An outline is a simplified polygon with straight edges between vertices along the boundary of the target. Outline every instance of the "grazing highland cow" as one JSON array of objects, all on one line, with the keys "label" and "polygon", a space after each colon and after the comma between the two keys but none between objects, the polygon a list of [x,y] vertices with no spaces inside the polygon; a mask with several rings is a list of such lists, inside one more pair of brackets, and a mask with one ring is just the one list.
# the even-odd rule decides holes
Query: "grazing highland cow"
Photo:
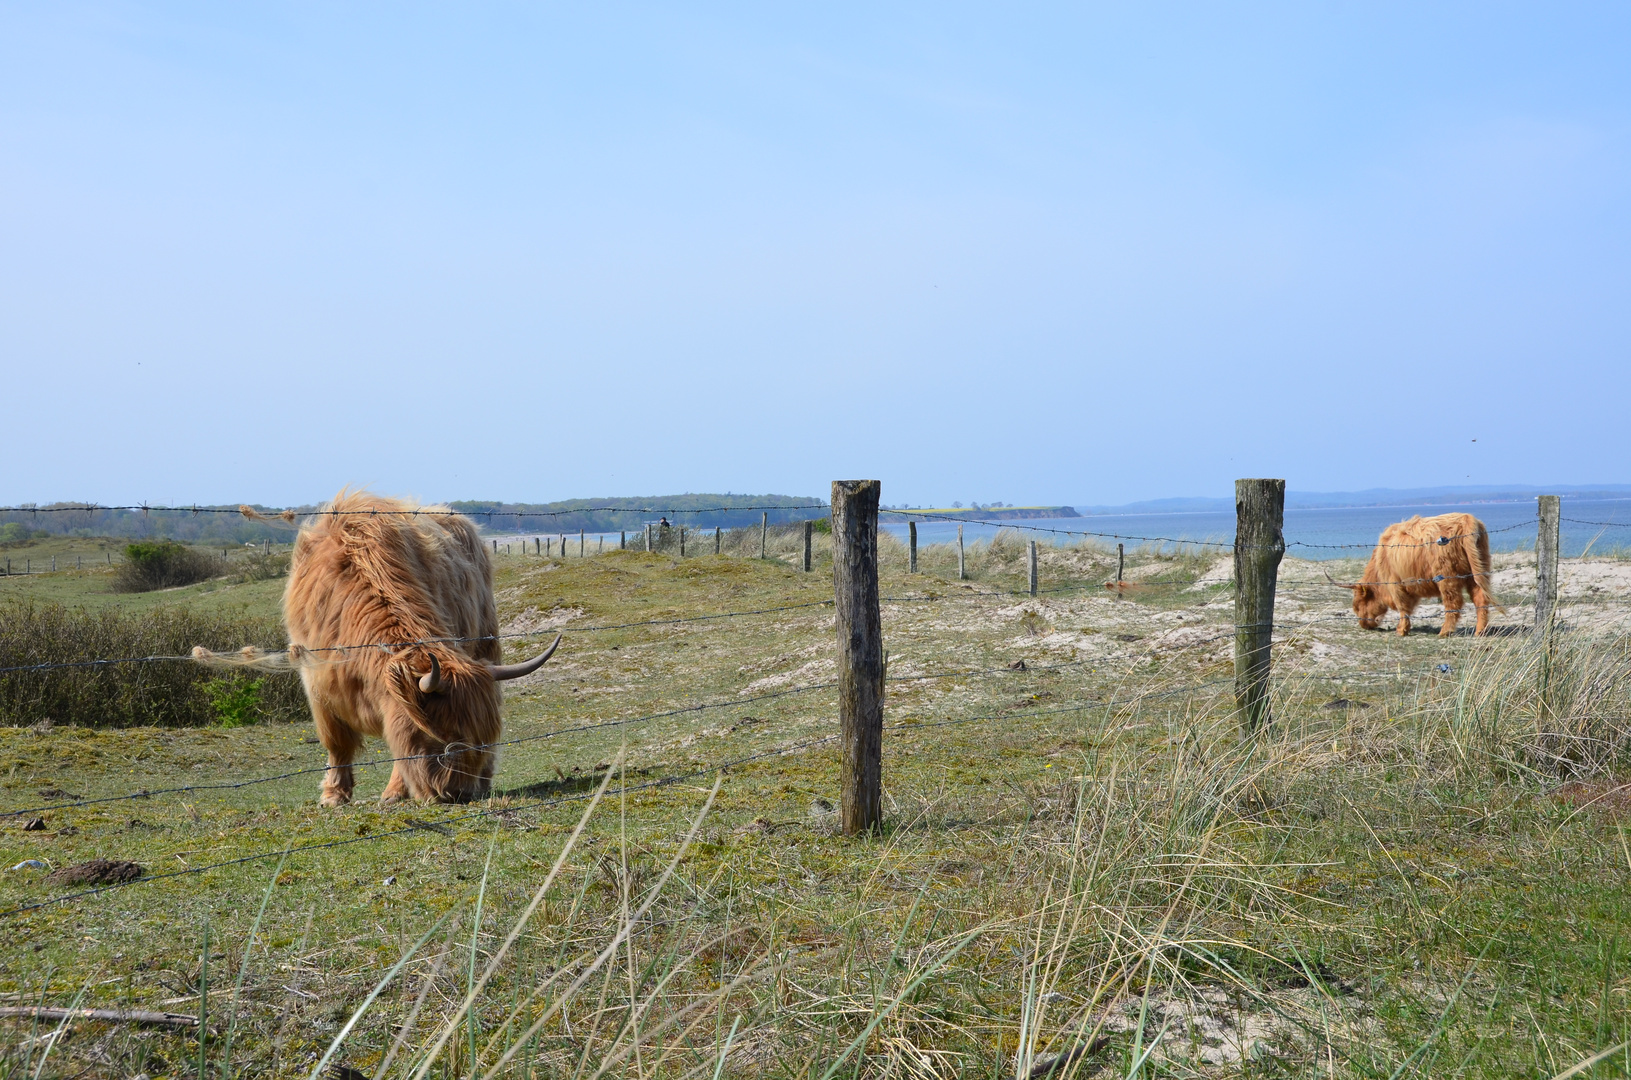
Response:
[{"label": "grazing highland cow", "polygon": [[[320,803],[333,807],[350,801],[354,784],[352,763],[366,735],[383,736],[396,760],[381,799],[462,802],[488,796],[495,763],[493,745],[501,734],[499,682],[530,674],[547,661],[559,642],[527,662],[502,666],[490,562],[472,521],[443,507],[419,508],[409,503],[361,492],[344,491],[303,525],[297,538],[283,604],[291,649],[306,690],[319,739],[330,753]],[[379,643],[387,647],[342,648]]]},{"label": "grazing highland cow", "polygon": [[1453,635],[1461,614],[1464,591],[1470,593],[1476,612],[1476,634],[1487,632],[1490,608],[1501,606],[1491,590],[1489,540],[1485,525],[1471,514],[1457,513],[1426,518],[1416,517],[1388,526],[1382,533],[1358,583],[1332,583],[1353,590],[1353,609],[1364,629],[1377,629],[1388,609],[1399,611],[1398,635],[1408,635],[1411,615],[1420,600],[1440,597],[1445,611],[1440,636]]}]

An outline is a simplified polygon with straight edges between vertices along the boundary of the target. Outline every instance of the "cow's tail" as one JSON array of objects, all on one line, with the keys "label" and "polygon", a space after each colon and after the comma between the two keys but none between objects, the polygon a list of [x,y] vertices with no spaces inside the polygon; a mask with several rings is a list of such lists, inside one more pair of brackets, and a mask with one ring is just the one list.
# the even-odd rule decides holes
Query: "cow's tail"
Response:
[{"label": "cow's tail", "polygon": [[1476,585],[1483,593],[1485,606],[1505,614],[1505,609],[1492,589],[1490,543],[1487,529],[1482,521],[1476,521],[1473,531],[1461,534],[1457,541],[1461,546]]}]

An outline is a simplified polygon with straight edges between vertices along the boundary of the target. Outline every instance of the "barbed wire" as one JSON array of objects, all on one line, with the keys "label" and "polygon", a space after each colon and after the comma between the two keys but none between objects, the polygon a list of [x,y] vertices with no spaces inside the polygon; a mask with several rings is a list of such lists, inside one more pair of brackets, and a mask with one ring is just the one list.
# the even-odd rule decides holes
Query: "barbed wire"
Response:
[{"label": "barbed wire", "polygon": [[[309,852],[380,841],[392,837],[427,831],[427,823],[415,822],[402,828],[336,840],[269,850],[195,867],[144,876],[127,881],[111,883],[0,911],[0,918],[6,918],[54,905],[136,885],[194,875],[224,868]],[[791,746],[777,748],[691,771],[633,785],[622,785],[606,793],[621,795],[665,786],[773,757],[782,756],[836,740],[841,736],[834,734],[811,739]],[[582,793],[517,805],[512,803],[501,807],[490,807],[439,819],[429,824],[429,832],[465,821],[518,812],[540,810],[592,798],[594,793]]]},{"label": "barbed wire", "polygon": [[[645,723],[660,719],[717,709],[741,707],[776,699],[837,687],[835,680],[773,691],[744,698],[740,696],[721,701],[682,706],[634,717],[581,724],[515,738],[480,744],[458,743],[455,749],[423,754],[379,757],[338,765],[322,764],[245,780],[212,782],[157,789],[145,789],[119,795],[50,803],[0,812],[0,818],[200,791],[235,790],[272,782],[325,772],[332,768],[362,768],[408,761],[440,759],[452,752],[485,751],[517,746],[570,734]],[[885,676],[887,684],[955,678],[969,678],[995,674],[1020,674],[1061,670],[1093,663],[1091,658],[1050,665],[1005,666],[966,669],[911,675]]]},{"label": "barbed wire", "polygon": [[945,521],[971,524],[1002,529],[1010,528],[1025,531],[1075,536],[1089,536],[1110,539],[1181,544],[1227,548],[1232,548],[1234,544],[1220,541],[1198,540],[1159,536],[1149,536],[1024,525],[1019,520],[983,519],[937,514],[927,515],[922,511],[886,509],[880,508],[880,514],[892,514],[917,519],[924,522]]},{"label": "barbed wire", "polygon": [[661,516],[751,511],[831,510],[826,504],[752,504],[691,508],[590,506],[551,511],[525,510],[470,510],[438,509],[428,507],[382,510],[341,510],[309,509],[258,510],[247,504],[236,506],[161,506],[145,504],[110,505],[87,504],[38,507],[24,506],[0,506],[0,514],[79,513],[115,511],[154,513],[238,515],[267,524],[278,522],[291,523],[294,518],[368,516],[446,516],[524,518],[557,518],[575,514],[608,513],[656,514]]},{"label": "barbed wire", "polygon": [[[160,873],[63,894],[0,911],[0,918],[7,918],[43,908],[137,885],[196,875],[216,870],[300,854],[381,841],[389,838],[427,831],[437,832],[457,823],[522,812],[532,812],[593,798],[593,793],[587,792],[518,804],[512,802],[439,818],[430,822],[412,822],[402,828],[340,839],[266,850],[194,867]],[[756,762],[800,752],[840,740],[840,733],[816,737],[634,785],[623,784],[607,790],[607,795],[620,795],[664,787]],[[1019,720],[1116,705],[1115,700],[1083,699],[1066,704],[1031,710],[1015,710],[930,723],[904,721],[884,726],[886,731],[907,733],[996,719]],[[1216,679],[1197,684],[1128,698],[1126,702],[1186,693],[1232,680]]]}]

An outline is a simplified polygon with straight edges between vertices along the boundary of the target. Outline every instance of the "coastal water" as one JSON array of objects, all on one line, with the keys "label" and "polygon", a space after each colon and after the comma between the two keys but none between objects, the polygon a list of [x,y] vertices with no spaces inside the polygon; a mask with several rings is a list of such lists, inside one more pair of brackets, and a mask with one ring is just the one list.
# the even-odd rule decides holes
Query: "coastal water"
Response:
[{"label": "coastal water", "polygon": [[[1490,531],[1493,551],[1533,550],[1536,537],[1536,503],[1529,501],[1287,510],[1284,529],[1289,555],[1309,559],[1364,558],[1386,525],[1417,515],[1428,516],[1454,512],[1468,512],[1482,520]],[[963,522],[965,543],[988,539],[1002,528],[1016,529],[1023,535],[1060,542],[1094,539],[1112,546],[1121,541],[1131,548],[1147,544],[1207,543],[1230,544],[1236,523],[1232,511],[1109,515],[983,523]],[[1631,547],[1631,499],[1572,500],[1566,496],[1562,500],[1561,547],[1565,557]],[[918,522],[919,545],[955,542],[958,523],[951,521]],[[893,514],[882,514],[881,526],[904,541],[908,530],[906,522]]]}]

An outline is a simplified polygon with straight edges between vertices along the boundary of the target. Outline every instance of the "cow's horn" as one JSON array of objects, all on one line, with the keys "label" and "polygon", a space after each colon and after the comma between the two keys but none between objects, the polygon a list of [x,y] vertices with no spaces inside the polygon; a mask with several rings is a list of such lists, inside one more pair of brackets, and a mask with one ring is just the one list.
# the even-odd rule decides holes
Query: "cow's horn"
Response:
[{"label": "cow's horn", "polygon": [[536,671],[551,657],[562,640],[562,636],[558,634],[554,642],[540,655],[530,660],[514,664],[504,665],[487,664],[488,669],[495,681],[503,681],[523,677]]},{"label": "cow's horn", "polygon": [[434,653],[430,653],[431,670],[419,678],[419,686],[422,692],[427,694],[440,692],[443,688],[443,684],[440,672],[439,663]]},{"label": "cow's horn", "polygon": [[1337,587],[1347,589],[1353,589],[1357,587],[1357,583],[1345,583],[1339,582],[1332,578],[1328,572],[1321,570],[1329,583]]}]

